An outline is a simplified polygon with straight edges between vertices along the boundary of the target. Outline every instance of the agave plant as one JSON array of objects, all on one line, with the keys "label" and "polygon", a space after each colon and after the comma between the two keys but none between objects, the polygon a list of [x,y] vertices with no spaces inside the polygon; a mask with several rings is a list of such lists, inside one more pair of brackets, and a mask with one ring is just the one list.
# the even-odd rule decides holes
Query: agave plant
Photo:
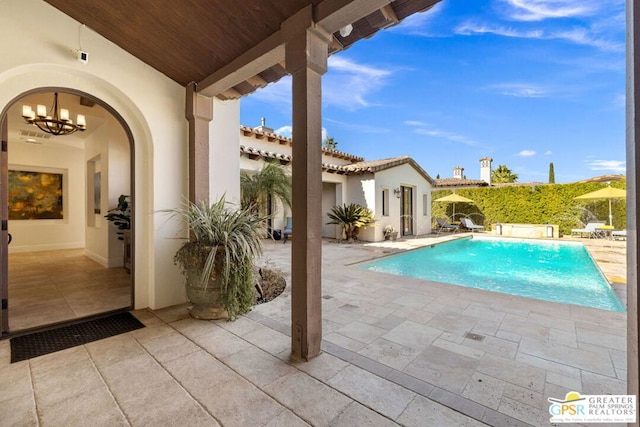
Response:
[{"label": "agave plant", "polygon": [[328,224],[333,224],[340,225],[343,233],[348,242],[350,243],[357,239],[360,230],[367,227],[375,222],[373,212],[369,209],[355,203],[351,203],[351,204],[336,205],[331,208],[331,212],[327,214],[331,220]]},{"label": "agave plant", "polygon": [[186,202],[181,208],[164,211],[174,217],[180,218],[188,227],[191,235],[190,240],[182,245],[175,255],[174,260],[184,274],[189,278],[189,270],[198,269],[199,277],[197,285],[202,291],[206,290],[214,278],[218,279],[220,286],[219,302],[226,310],[230,319],[249,310],[254,301],[252,274],[253,260],[261,255],[262,249],[261,235],[264,218],[254,215],[249,207],[233,209],[227,206],[224,196],[210,206],[206,202],[197,203]]}]

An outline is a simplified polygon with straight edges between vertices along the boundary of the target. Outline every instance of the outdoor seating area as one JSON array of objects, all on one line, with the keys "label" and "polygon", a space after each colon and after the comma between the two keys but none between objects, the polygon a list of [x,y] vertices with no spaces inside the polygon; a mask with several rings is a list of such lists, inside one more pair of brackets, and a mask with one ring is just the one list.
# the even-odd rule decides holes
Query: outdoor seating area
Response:
[{"label": "outdoor seating area", "polygon": [[608,225],[602,221],[590,221],[582,228],[571,229],[571,236],[576,236],[584,238],[599,239],[626,240],[626,230],[616,230],[614,226]]},{"label": "outdoor seating area", "polygon": [[582,237],[595,238],[599,236],[599,231],[600,227],[605,226],[605,222],[595,221],[590,221],[582,228],[576,228],[571,230],[571,234],[572,236],[576,235]]},{"label": "outdoor seating area", "polygon": [[436,220],[438,228],[437,230],[438,232],[445,231],[454,232],[458,231],[459,227],[458,225],[449,223],[448,220],[441,218],[437,218]]},{"label": "outdoor seating area", "polygon": [[484,231],[485,227],[481,225],[475,224],[471,218],[467,217],[463,218],[461,218],[460,223],[462,228],[466,230],[468,230],[472,232],[480,231]]}]

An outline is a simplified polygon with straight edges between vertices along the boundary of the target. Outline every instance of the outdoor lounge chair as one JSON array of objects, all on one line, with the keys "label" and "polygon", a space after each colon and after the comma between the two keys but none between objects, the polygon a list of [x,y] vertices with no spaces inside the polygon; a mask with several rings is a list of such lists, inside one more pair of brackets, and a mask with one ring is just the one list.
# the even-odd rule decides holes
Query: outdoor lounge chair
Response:
[{"label": "outdoor lounge chair", "polygon": [[454,232],[458,230],[458,225],[451,224],[445,219],[441,218],[437,218],[436,220],[439,228],[438,227],[438,232],[443,231],[450,231]]},{"label": "outdoor lounge chair", "polygon": [[571,235],[577,234],[582,238],[585,234],[590,238],[598,237],[600,233],[599,228],[605,225],[605,223],[600,221],[591,221],[586,224],[584,228],[576,229],[571,229]]},{"label": "outdoor lounge chair", "polygon": [[285,227],[283,231],[283,244],[287,242],[288,238],[292,235],[292,217],[286,217],[286,222]]},{"label": "outdoor lounge chair", "polygon": [[623,230],[613,230],[611,233],[611,237],[615,240],[621,239],[622,240],[626,240],[627,234],[627,230],[625,229]]},{"label": "outdoor lounge chair", "polygon": [[471,218],[462,218],[461,220],[461,224],[462,228],[469,230],[472,232],[477,231],[484,231],[484,226],[475,224]]}]

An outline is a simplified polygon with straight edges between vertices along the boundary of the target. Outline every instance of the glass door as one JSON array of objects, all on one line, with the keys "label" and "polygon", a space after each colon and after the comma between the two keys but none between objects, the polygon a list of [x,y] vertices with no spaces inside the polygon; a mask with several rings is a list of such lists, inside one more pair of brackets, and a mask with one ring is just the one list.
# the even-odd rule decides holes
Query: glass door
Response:
[{"label": "glass door", "polygon": [[405,186],[401,186],[401,228],[402,236],[412,235],[414,234],[413,227],[413,188]]}]

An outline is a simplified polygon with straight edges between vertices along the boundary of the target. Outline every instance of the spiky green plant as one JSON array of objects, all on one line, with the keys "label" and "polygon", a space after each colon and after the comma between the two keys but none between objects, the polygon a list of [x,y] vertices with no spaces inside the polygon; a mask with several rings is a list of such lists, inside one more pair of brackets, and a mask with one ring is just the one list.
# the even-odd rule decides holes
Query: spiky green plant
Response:
[{"label": "spiky green plant", "polygon": [[333,224],[340,225],[343,233],[348,242],[353,242],[358,236],[360,229],[366,228],[367,226],[372,225],[375,221],[373,213],[371,210],[355,203],[348,204],[350,205],[344,204],[341,206],[337,205],[333,206],[327,216],[332,220],[326,224]]},{"label": "spiky green plant", "polygon": [[292,185],[290,176],[285,169],[276,163],[266,162],[261,170],[253,174],[242,171],[240,177],[242,198],[241,199],[243,207],[253,206],[255,212],[265,213],[267,210],[267,204],[270,198],[278,201],[283,205],[290,208],[292,203],[291,194]]},{"label": "spiky green plant", "polygon": [[185,275],[188,268],[202,268],[199,284],[205,290],[214,272],[214,267],[219,270],[221,278],[221,287],[220,304],[227,310],[229,319],[233,319],[239,314],[249,311],[254,301],[252,274],[253,260],[262,254],[262,226],[264,219],[253,214],[251,207],[239,208],[230,208],[223,197],[209,206],[206,202],[197,203],[186,202],[182,207],[163,211],[180,219],[187,225],[191,235],[190,240],[182,245],[175,255],[174,261]]}]

